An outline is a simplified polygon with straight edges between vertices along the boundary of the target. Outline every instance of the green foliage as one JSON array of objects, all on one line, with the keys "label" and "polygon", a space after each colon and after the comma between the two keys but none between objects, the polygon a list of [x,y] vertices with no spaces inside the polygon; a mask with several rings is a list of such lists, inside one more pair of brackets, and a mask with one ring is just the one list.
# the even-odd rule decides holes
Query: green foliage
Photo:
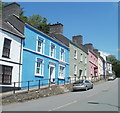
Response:
[{"label": "green foliage", "polygon": [[[47,24],[47,19],[45,18],[43,18],[39,15],[38,14],[27,17],[28,16],[24,16],[25,10],[24,12],[24,8],[20,8],[20,13],[19,18],[26,22],[30,23],[30,24],[39,30],[45,33],[49,33],[50,24]],[[2,2],[0,0],[0,2],[1,6],[0,4],[1,8],[2,8],[2,7],[7,5],[10,3]],[[1,18],[1,14],[0,16]]]},{"label": "green foliage", "polygon": [[107,58],[107,62],[108,60],[111,64],[112,63],[113,70],[118,78],[119,76],[120,78],[120,61],[115,58],[115,56],[111,55],[110,54]]},{"label": "green foliage", "polygon": [[116,59],[115,56],[111,55],[110,55],[108,56],[107,57],[107,61],[113,64],[115,61],[116,63]]},{"label": "green foliage", "polygon": [[113,65],[113,69],[117,77],[120,77],[120,64],[115,64],[117,65]]},{"label": "green foliage", "polygon": [[41,16],[37,14],[38,15],[33,15],[29,17],[28,17],[27,21],[32,25],[39,30],[43,31],[45,33],[49,33],[49,30],[50,24],[47,24],[47,19],[46,18],[42,18]]},{"label": "green foliage", "polygon": [[10,3],[0,1],[0,6],[4,7],[5,6],[9,4]]},{"label": "green foliage", "polygon": [[24,16],[25,10],[24,12],[24,8],[22,8],[21,7],[20,12],[19,18],[22,19],[22,20],[27,22],[28,20],[27,16]]}]

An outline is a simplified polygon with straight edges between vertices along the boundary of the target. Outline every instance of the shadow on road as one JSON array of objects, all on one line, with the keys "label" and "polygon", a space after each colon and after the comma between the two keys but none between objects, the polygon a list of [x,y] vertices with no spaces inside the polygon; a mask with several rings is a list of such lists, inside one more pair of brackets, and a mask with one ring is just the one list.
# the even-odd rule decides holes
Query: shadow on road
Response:
[{"label": "shadow on road", "polygon": [[92,102],[88,102],[88,104],[102,104],[111,106],[115,107],[120,108],[120,106],[112,105],[113,104],[104,103],[94,102],[90,101]]}]

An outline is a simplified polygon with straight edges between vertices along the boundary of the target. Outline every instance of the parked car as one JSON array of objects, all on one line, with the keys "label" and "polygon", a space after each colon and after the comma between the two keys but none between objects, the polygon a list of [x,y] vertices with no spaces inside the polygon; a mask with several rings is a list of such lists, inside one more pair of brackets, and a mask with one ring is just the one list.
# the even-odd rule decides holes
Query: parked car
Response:
[{"label": "parked car", "polygon": [[91,81],[85,80],[79,80],[73,83],[73,91],[78,90],[84,89],[85,90],[92,89],[93,87],[93,83],[89,82]]},{"label": "parked car", "polygon": [[114,75],[110,75],[108,78],[108,80],[113,80],[117,77]]}]

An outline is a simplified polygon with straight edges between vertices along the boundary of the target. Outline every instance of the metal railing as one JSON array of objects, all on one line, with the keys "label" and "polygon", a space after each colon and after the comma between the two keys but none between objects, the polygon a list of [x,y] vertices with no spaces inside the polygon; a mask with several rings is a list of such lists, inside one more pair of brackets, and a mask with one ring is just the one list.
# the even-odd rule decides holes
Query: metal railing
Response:
[{"label": "metal railing", "polygon": [[[53,85],[61,85],[61,84],[65,85],[67,83],[71,83],[75,81],[76,79],[76,77],[72,77],[73,78],[75,79],[73,80],[72,81],[71,77],[67,77],[63,79],[57,78],[54,79],[54,82],[51,82],[51,79],[45,79],[33,80],[29,81],[31,80],[27,81],[17,82],[12,83],[14,84],[13,89],[13,94],[17,93],[15,92],[17,91],[24,90],[31,91],[29,90],[33,88],[40,89],[42,88],[40,87],[46,86],[47,87],[51,87]],[[22,87],[17,87],[17,86],[21,86]]]},{"label": "metal railing", "polygon": [[46,79],[32,80],[19,82],[15,82],[11,83],[13,84],[13,89],[12,90],[14,95],[16,92],[17,91],[23,91],[24,90],[29,92],[29,91],[34,89],[34,88],[38,90],[42,89],[40,88],[50,87],[54,85],[61,85],[70,84],[78,80],[80,80],[87,79],[82,77],[79,78],[76,76],[72,77],[67,77],[63,79],[58,78],[54,78],[53,82],[51,82],[51,79]]}]

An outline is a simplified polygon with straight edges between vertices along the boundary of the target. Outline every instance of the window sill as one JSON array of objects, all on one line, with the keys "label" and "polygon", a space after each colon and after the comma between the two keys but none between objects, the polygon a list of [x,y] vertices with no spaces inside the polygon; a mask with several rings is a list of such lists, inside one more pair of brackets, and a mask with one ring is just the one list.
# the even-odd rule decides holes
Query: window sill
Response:
[{"label": "window sill", "polygon": [[78,58],[74,57],[75,60],[78,60],[76,59]]},{"label": "window sill", "polygon": [[1,57],[10,59],[10,57],[4,56]]},{"label": "window sill", "polygon": [[58,61],[65,62],[64,60],[60,60]]},{"label": "window sill", "polygon": [[60,79],[65,79],[65,77],[57,77]]},{"label": "window sill", "polygon": [[35,74],[36,77],[44,77],[44,75]]}]

